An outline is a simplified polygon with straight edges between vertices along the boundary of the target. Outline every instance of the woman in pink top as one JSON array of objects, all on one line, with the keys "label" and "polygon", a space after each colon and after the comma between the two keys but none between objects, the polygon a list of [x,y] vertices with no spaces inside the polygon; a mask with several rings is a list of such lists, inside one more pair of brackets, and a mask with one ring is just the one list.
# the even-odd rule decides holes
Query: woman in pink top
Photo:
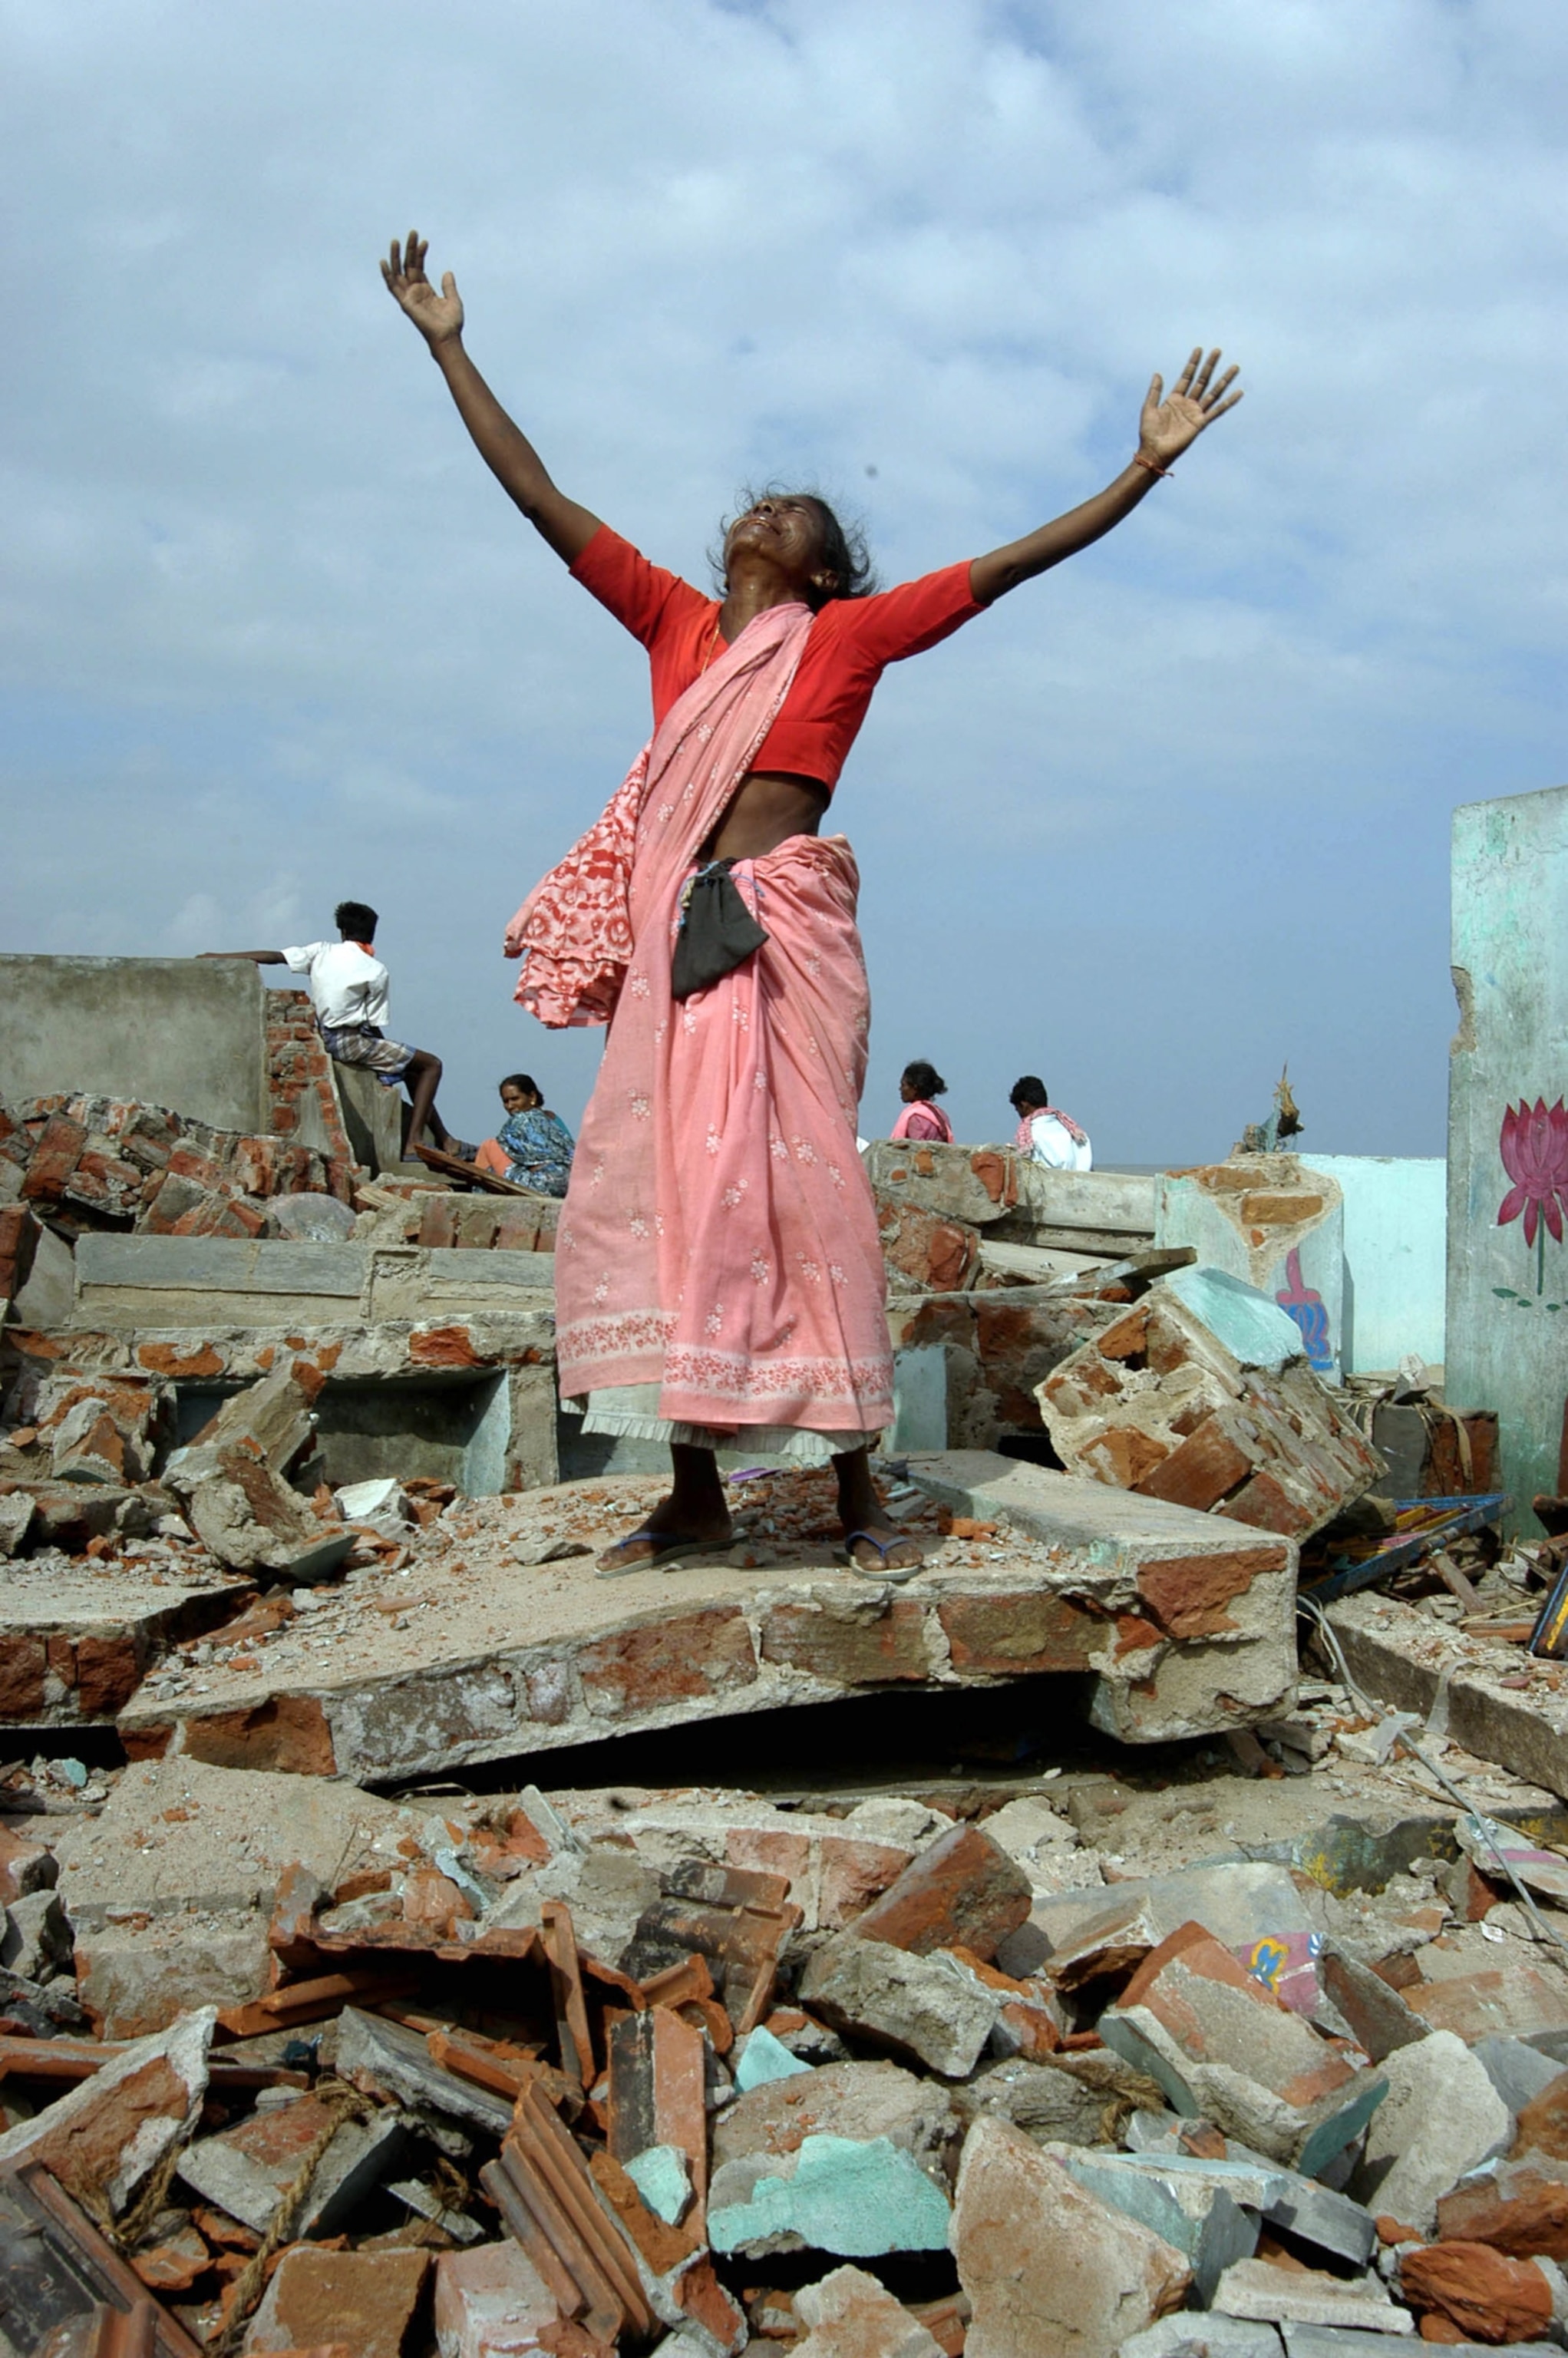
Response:
[{"label": "woman in pink top", "polygon": [[946,1092],[947,1086],[929,1062],[916,1059],[905,1067],[899,1087],[904,1109],[889,1135],[891,1140],[953,1143],[954,1133],[947,1118],[934,1099]]},{"label": "woman in pink top", "polygon": [[879,595],[832,510],[811,493],[765,494],[728,527],[721,598],[708,597],[648,560],[560,490],[467,356],[454,278],[429,284],[424,243],[413,233],[382,266],[390,292],[424,337],[482,459],[551,548],[648,650],[655,733],[600,820],[526,901],[508,933],[508,952],[526,958],[517,997],[548,1023],[610,1022],[604,1060],[581,1130],[557,1241],[557,1359],[563,1397],[585,1407],[589,1429],[666,1437],[675,1474],[669,1497],[599,1567],[611,1575],[731,1543],[716,1445],[833,1464],[849,1561],[876,1578],[909,1578],[921,1552],[889,1523],[870,1474],[869,1446],[892,1420],[892,1368],[876,1217],[855,1143],[869,1027],[869,995],[855,915],[859,875],[847,840],[820,830],[843,762],[883,667],[921,650],[1121,523],[1203,430],[1240,398],[1215,353],[1194,352],[1169,398],[1152,379],[1133,454],[1110,484],[1076,509],[1008,545]]}]

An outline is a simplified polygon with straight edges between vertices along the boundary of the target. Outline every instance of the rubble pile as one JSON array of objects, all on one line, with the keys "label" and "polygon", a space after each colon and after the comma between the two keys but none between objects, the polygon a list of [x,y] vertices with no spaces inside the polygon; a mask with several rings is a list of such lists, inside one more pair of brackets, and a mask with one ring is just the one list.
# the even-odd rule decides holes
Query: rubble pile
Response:
[{"label": "rubble pile", "polygon": [[[160,2350],[432,2353],[799,2353],[1161,2358],[1208,2350],[1269,2358],[1361,2358],[1369,2332],[1489,2346],[1557,2346],[1568,2323],[1568,1958],[1516,1898],[1475,1885],[1465,1818],[1346,1753],[1287,1783],[1206,1772],[1130,1783],[1098,1773],[790,1803],[712,1788],[379,1798],[351,1786],[164,1758],[92,1776],[67,1762],[0,1778],[0,2248],[29,2255],[0,2286],[0,2351],[92,2349],[93,2304],[142,2321]],[[1494,1819],[1546,1896],[1568,1902],[1568,1864]],[[1541,1823],[1547,1797],[1514,1786],[1511,1819]]]},{"label": "rubble pile", "polygon": [[22,1207],[69,1238],[85,1228],[112,1227],[150,1235],[253,1237],[299,1233],[280,1212],[281,1201],[308,1195],[343,1206],[339,1234],[349,1230],[355,1168],[346,1158],[327,1155],[276,1134],[249,1136],[220,1130],[160,1107],[66,1093],[0,1108],[0,1201],[9,1206],[10,1228],[20,1235]]}]

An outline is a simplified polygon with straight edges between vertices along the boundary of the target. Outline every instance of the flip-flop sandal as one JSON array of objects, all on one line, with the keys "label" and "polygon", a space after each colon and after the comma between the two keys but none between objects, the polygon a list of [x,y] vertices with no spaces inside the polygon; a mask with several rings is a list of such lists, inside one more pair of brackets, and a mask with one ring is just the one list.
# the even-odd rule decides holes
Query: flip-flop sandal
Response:
[{"label": "flip-flop sandal", "polygon": [[671,1564],[701,1562],[728,1556],[737,1543],[733,1534],[722,1541],[706,1541],[643,1529],[628,1535],[605,1552],[611,1560],[642,1540],[655,1542],[654,1552],[623,1562],[600,1560],[596,1563],[596,1575],[610,1580]]},{"label": "flip-flop sandal", "polygon": [[[841,1551],[842,1557],[851,1569],[868,1578],[884,1579],[894,1584],[907,1582],[925,1568],[923,1559],[909,1564],[894,1566],[886,1561],[893,1550],[909,1542],[904,1536],[895,1535],[884,1541],[870,1531],[856,1531],[846,1535]],[[854,1549],[862,1541],[871,1546],[881,1560],[880,1567],[866,1566],[856,1558]]]}]

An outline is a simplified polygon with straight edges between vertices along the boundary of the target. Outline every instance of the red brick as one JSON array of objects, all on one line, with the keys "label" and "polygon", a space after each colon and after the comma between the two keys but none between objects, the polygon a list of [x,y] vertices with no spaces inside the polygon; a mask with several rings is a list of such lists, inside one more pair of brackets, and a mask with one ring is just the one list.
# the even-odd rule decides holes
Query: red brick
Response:
[{"label": "red brick", "polygon": [[203,1345],[194,1351],[183,1351],[171,1344],[149,1343],[138,1347],[137,1358],[140,1365],[153,1372],[173,1378],[213,1377],[223,1373],[223,1361],[211,1344]]},{"label": "red brick", "polygon": [[1291,1499],[1278,1481],[1266,1471],[1260,1471],[1238,1492],[1216,1510],[1228,1520],[1292,1538],[1305,1532],[1313,1519],[1308,1508]]},{"label": "red brick", "polygon": [[82,1125],[62,1114],[54,1114],[48,1120],[30,1156],[23,1186],[24,1198],[33,1201],[56,1201],[87,1145],[88,1133]]},{"label": "red brick", "polygon": [[426,2302],[431,2254],[406,2248],[332,2252],[297,2243],[285,2251],[245,2343],[249,2351],[299,2352],[345,2344],[360,2358],[401,2358],[427,2345],[419,2322]]},{"label": "red brick", "polygon": [[1147,1310],[1141,1307],[1118,1321],[1099,1336],[1098,1346],[1100,1355],[1107,1359],[1126,1363],[1143,1357],[1147,1353],[1149,1319]]},{"label": "red brick", "polygon": [[946,1600],[938,1607],[938,1617],[948,1640],[955,1670],[1005,1674],[1046,1671],[1081,1671],[1105,1643],[1105,1626],[1063,1595],[1027,1589],[1019,1593]]},{"label": "red brick", "polygon": [[1457,2188],[1440,2199],[1437,2208],[1438,2234],[1443,2241],[1475,2241],[1519,2257],[1540,2255],[1568,2262],[1568,2182],[1525,2168],[1512,2168],[1503,2172],[1496,2183],[1488,2177]]},{"label": "red brick", "polygon": [[892,1885],[852,1925],[857,1937],[880,1941],[917,1955],[959,1945],[989,1962],[1002,1941],[1029,1917],[1033,1897],[1030,1879],[996,1841],[976,1826],[960,1823],[916,1856]]},{"label": "red brick", "polygon": [[890,1600],[876,1611],[837,1611],[806,1604],[778,1603],[768,1609],[762,1620],[761,1648],[762,1659],[807,1671],[817,1677],[848,1685],[929,1679],[931,1672],[925,1639],[925,1607],[912,1599]]},{"label": "red brick", "polygon": [[416,1328],[410,1335],[408,1347],[410,1362],[420,1366],[467,1368],[483,1364],[466,1328],[455,1325],[438,1327]]},{"label": "red brick", "polygon": [[314,1696],[274,1696],[251,1708],[212,1714],[186,1720],[184,1750],[189,1756],[210,1765],[329,1776],[337,1773],[331,1735],[321,1704]]},{"label": "red brick", "polygon": [[1184,1639],[1226,1632],[1237,1626],[1223,1608],[1260,1575],[1281,1569],[1285,1559],[1281,1549],[1260,1548],[1145,1562],[1138,1569],[1137,1586],[1152,1619],[1172,1637]]},{"label": "red brick", "polygon": [[[1400,2295],[1420,2316],[1423,2339],[1452,2339],[1491,2344],[1549,2340],[1553,2313],[1552,2294],[1541,2270],[1530,2260],[1508,2257],[1482,2243],[1454,2240],[1405,2255],[1400,2272]],[[1439,2320],[1450,2330],[1438,2337],[1428,2332],[1428,2320]]]},{"label": "red brick", "polygon": [[116,1714],[129,1701],[142,1680],[142,1666],[135,1640],[129,1637],[102,1638],[83,1637],[78,1640],[75,1650],[78,1708],[87,1716]]},{"label": "red brick", "polygon": [[42,1638],[12,1634],[0,1636],[0,1720],[24,1720],[40,1715],[45,1708],[46,1648]]},{"label": "red brick", "polygon": [[38,1232],[38,1223],[27,1205],[16,1204],[0,1208],[0,1303],[11,1299],[27,1281],[32,1266]]},{"label": "red brick", "polygon": [[1142,1487],[1169,1454],[1163,1444],[1134,1425],[1114,1425],[1108,1427],[1081,1450],[1084,1460],[1093,1463],[1097,1477],[1122,1488]]},{"label": "red brick", "polygon": [[458,1237],[458,1203],[452,1196],[432,1196],[422,1208],[416,1238],[417,1244],[424,1249],[455,1249]]},{"label": "red brick", "polygon": [[1246,1479],[1252,1470],[1252,1462],[1212,1415],[1200,1422],[1169,1456],[1133,1486],[1142,1494],[1206,1512]]},{"label": "red brick", "polygon": [[757,1667],[745,1618],[737,1608],[713,1607],[600,1639],[581,1649],[579,1659],[581,1685],[591,1707],[605,1714],[648,1709],[661,1704],[691,1699],[755,1681]]},{"label": "red brick", "polygon": [[979,1257],[979,1231],[894,1196],[880,1195],[876,1199],[881,1246],[888,1267],[943,1293],[963,1290]]},{"label": "red brick", "polygon": [[969,1159],[971,1171],[979,1181],[992,1203],[1010,1207],[1017,1202],[1016,1171],[1011,1155],[989,1149],[980,1149],[972,1153]]}]

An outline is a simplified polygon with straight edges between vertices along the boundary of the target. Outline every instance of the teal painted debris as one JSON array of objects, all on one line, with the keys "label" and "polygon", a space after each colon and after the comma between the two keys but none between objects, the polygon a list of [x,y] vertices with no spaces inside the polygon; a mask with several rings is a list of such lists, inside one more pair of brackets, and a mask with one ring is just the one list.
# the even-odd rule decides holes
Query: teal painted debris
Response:
[{"label": "teal painted debris", "polygon": [[813,2066],[794,2055],[765,2026],[760,2026],[746,2038],[735,2073],[736,2090],[743,2094],[759,2086],[811,2071]]},{"label": "teal painted debris", "polygon": [[946,2250],[949,2215],[948,2200],[911,2158],[884,2136],[864,2142],[820,2133],[803,2139],[792,2173],[756,2179],[749,2201],[708,2211],[708,2239],[715,2252],[756,2254],[804,2245],[849,2257],[872,2256],[900,2251]]}]

